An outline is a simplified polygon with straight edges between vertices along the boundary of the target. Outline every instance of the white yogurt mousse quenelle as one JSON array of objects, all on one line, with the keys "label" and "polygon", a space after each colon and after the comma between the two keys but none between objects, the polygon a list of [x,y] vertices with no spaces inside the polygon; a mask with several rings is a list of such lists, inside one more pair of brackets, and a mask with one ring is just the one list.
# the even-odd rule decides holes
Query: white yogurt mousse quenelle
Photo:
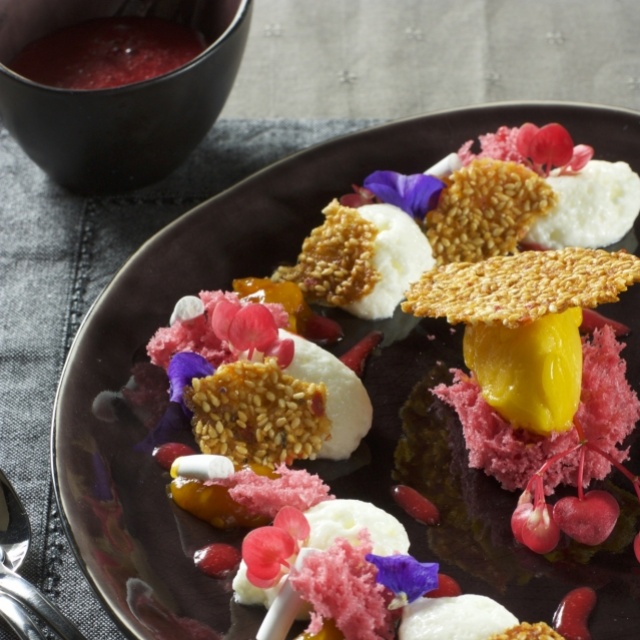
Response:
[{"label": "white yogurt mousse quenelle", "polygon": [[468,594],[453,597],[431,598],[421,598],[407,605],[403,610],[397,640],[488,640],[493,634],[497,634],[520,623],[517,618],[500,604],[485,596]]},{"label": "white yogurt mousse quenelle", "polygon": [[619,242],[631,228],[640,210],[640,178],[626,162],[610,162],[592,159],[579,173],[548,176],[546,180],[557,195],[557,202],[546,215],[537,219],[531,227],[524,241],[538,244],[546,248],[557,249],[573,246],[592,248],[604,247]]}]

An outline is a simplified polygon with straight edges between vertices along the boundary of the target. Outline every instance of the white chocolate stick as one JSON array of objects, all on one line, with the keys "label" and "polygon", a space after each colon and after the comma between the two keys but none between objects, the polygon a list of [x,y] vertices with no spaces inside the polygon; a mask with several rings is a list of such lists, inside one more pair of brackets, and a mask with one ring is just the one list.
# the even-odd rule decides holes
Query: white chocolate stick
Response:
[{"label": "white chocolate stick", "polygon": [[[256,636],[256,640],[285,640],[290,629],[305,603],[291,585],[287,575],[283,581],[279,592],[268,610]],[[306,557],[320,551],[313,548],[303,548],[299,553],[294,564],[295,569],[300,569]]]},{"label": "white chocolate stick", "polygon": [[231,476],[235,471],[234,465],[230,459],[224,456],[207,454],[195,454],[193,455],[181,456],[175,459],[170,470],[170,474],[173,478],[180,476],[203,480],[211,480],[227,478]]},{"label": "white chocolate stick", "polygon": [[453,152],[444,158],[431,167],[424,171],[424,175],[443,176],[449,175],[463,166],[457,153]]}]

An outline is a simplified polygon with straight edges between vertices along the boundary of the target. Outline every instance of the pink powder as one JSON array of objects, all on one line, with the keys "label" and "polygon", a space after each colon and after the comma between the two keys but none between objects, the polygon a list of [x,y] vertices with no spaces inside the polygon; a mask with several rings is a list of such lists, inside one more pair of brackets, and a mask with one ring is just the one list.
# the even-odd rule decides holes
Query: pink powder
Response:
[{"label": "pink powder", "polygon": [[[515,430],[483,400],[477,381],[456,369],[452,386],[439,385],[433,390],[434,394],[455,409],[461,421],[468,451],[470,467],[484,469],[487,474],[496,478],[504,488],[510,490],[523,489],[530,478],[550,457],[567,449],[579,440],[575,430],[543,437],[521,430]],[[620,449],[619,445],[633,430],[640,415],[640,401],[625,379],[626,363],[619,355],[623,345],[616,340],[613,330],[607,326],[595,331],[591,343],[583,339],[583,374],[581,400],[577,414],[587,438],[621,463],[628,457],[628,449]],[[544,476],[545,491],[549,496],[559,484],[576,485],[577,479],[578,453],[574,452],[550,467]],[[600,455],[587,451],[585,456],[584,479],[585,487],[593,479],[604,479],[611,470],[611,464]]]},{"label": "pink powder", "polygon": [[498,129],[496,133],[487,133],[478,137],[481,149],[477,155],[470,150],[474,143],[474,140],[470,140],[463,144],[458,151],[458,155],[462,163],[466,166],[473,160],[477,158],[490,158],[503,161],[511,161],[527,165],[526,158],[519,153],[517,149],[516,142],[519,131],[518,127],[511,128],[503,126]]},{"label": "pink powder", "polygon": [[[158,329],[147,345],[147,352],[153,363],[166,369],[172,357],[177,353],[189,351],[197,353],[204,357],[215,367],[221,364],[235,359],[226,341],[220,340],[212,330],[208,321],[218,303],[222,300],[239,301],[236,293],[217,290],[200,292],[199,296],[205,306],[204,314],[188,321],[176,321],[171,326]],[[270,310],[278,327],[285,328],[288,324],[288,315],[282,306],[278,304],[266,304],[265,306]],[[242,304],[253,304],[252,302],[239,300]]]},{"label": "pink powder", "polygon": [[303,599],[311,603],[315,613],[307,632],[312,634],[319,633],[325,618],[333,619],[337,626],[347,640],[377,640],[393,638],[393,614],[387,609],[390,601],[389,592],[376,581],[377,570],[374,565],[365,560],[364,556],[372,551],[372,545],[368,531],[362,530],[360,537],[360,545],[354,546],[345,539],[337,538],[329,549],[309,556],[305,559],[303,568],[290,574],[291,584]]},{"label": "pink powder", "polygon": [[236,473],[226,481],[219,483],[230,486],[229,495],[233,500],[246,508],[253,514],[274,518],[283,506],[292,506],[303,512],[320,502],[335,498],[329,493],[330,487],[323,482],[319,476],[311,474],[304,470],[292,470],[285,465],[281,465],[275,470],[280,477],[274,479],[256,474],[250,469],[244,469]]}]

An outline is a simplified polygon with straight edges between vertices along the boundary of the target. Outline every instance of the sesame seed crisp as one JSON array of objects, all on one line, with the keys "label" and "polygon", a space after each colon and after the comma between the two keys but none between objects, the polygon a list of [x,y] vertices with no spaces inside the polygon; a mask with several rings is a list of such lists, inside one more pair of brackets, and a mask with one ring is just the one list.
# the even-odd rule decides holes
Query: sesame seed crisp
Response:
[{"label": "sesame seed crisp", "polygon": [[325,222],[311,231],[310,235],[305,238],[296,265],[279,267],[271,278],[276,281],[292,281],[297,283],[309,301],[323,302],[333,306],[343,306],[356,301],[369,294],[381,277],[372,264],[377,229],[374,224],[364,219],[356,209],[340,205],[335,199],[323,211]]},{"label": "sesame seed crisp", "polygon": [[273,468],[282,462],[289,463],[294,459],[314,459],[325,440],[330,437],[331,422],[326,413],[326,386],[297,379],[283,372],[275,358],[268,358],[263,362],[238,361],[222,365],[210,376],[193,380],[192,387],[185,389],[185,403],[193,411],[192,426],[197,443],[203,453],[225,455],[238,464],[258,463]]},{"label": "sesame seed crisp", "polygon": [[487,640],[564,640],[564,637],[543,622],[534,623],[534,624],[525,622],[499,633],[491,635]]},{"label": "sesame seed crisp", "polygon": [[547,213],[557,201],[557,196],[549,184],[534,172],[517,163],[481,158],[450,175],[448,187],[443,191],[436,208],[428,213],[426,219],[427,235],[438,265],[453,262],[477,262],[491,256],[516,253],[518,243],[527,233],[536,218]]},{"label": "sesame seed crisp", "polygon": [[593,308],[600,304],[617,301],[619,293],[635,282],[640,281],[640,258],[623,251],[611,253],[600,249],[567,248],[554,251],[526,251],[513,256],[497,256],[478,263],[457,262],[437,267],[424,273],[419,281],[411,285],[401,309],[418,317],[446,317],[449,323],[475,323],[500,324],[512,328],[531,322],[549,313],[560,313],[571,307]]}]

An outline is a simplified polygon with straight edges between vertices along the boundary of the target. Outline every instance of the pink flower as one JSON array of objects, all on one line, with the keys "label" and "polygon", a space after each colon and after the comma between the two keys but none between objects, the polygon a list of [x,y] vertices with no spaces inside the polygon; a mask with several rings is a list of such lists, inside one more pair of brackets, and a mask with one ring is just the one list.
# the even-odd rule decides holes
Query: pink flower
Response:
[{"label": "pink flower", "polygon": [[250,583],[259,588],[268,588],[274,586],[290,568],[297,554],[309,536],[310,526],[303,513],[294,507],[285,506],[279,511],[272,526],[261,527],[251,531],[245,536],[242,546],[242,557],[247,567],[247,578]]},{"label": "pink flower", "polygon": [[290,364],[294,354],[293,341],[290,339],[280,340],[277,325],[272,313],[266,306],[260,303],[242,304],[238,301],[223,299],[215,306],[210,320],[211,328],[217,337],[228,342],[235,352],[247,352],[250,360],[255,351],[275,356],[280,366],[284,368]]},{"label": "pink flower", "polygon": [[593,149],[586,145],[578,145],[574,147],[573,141],[568,131],[561,125],[557,123],[550,123],[540,128],[531,123],[525,123],[519,130],[516,143],[518,151],[531,162],[531,168],[541,175],[547,176],[554,167],[560,168],[560,173],[577,172],[587,164],[593,155]]}]

